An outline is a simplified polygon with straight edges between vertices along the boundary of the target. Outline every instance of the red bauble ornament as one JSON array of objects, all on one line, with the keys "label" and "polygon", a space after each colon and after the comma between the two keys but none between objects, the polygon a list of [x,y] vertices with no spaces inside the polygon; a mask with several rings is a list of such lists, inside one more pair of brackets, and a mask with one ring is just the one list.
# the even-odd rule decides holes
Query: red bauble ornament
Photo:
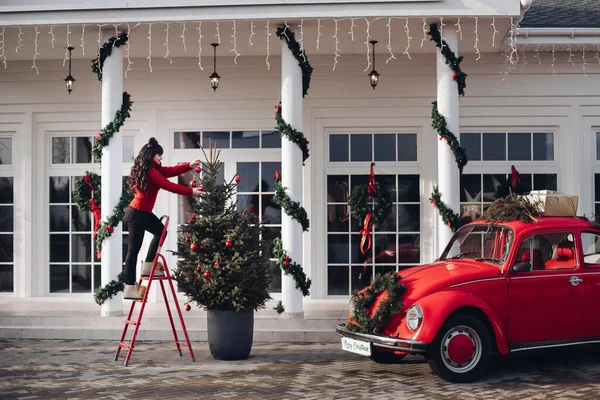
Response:
[{"label": "red bauble ornament", "polygon": [[225,245],[227,248],[231,248],[232,246],[232,242],[228,240],[229,241],[226,241]]},{"label": "red bauble ornament", "polygon": [[189,311],[191,310],[191,306],[188,304],[186,304],[185,307],[185,311]]},{"label": "red bauble ornament", "polygon": [[215,261],[214,265],[217,267],[221,266],[220,265],[220,263],[217,259],[217,261]]},{"label": "red bauble ornament", "polygon": [[211,275],[210,274],[207,270],[206,273],[205,271],[203,275],[205,279],[206,277],[207,279],[210,278]]},{"label": "red bauble ornament", "polygon": [[199,249],[202,251],[205,250],[205,246],[204,245],[200,245]]},{"label": "red bauble ornament", "polygon": [[96,138],[97,141],[100,141],[101,140],[101,136],[99,133]]},{"label": "red bauble ornament", "polygon": [[452,77],[452,80],[455,81],[457,80],[457,76],[458,76],[456,72],[455,72]]},{"label": "red bauble ornament", "polygon": [[202,185],[200,185],[199,188],[200,191],[204,191],[204,186]]},{"label": "red bauble ornament", "polygon": [[189,236],[185,238],[185,241],[188,243],[190,243],[191,240]]},{"label": "red bauble ornament", "polygon": [[195,187],[197,183],[198,182],[194,179],[192,179],[189,184],[190,187]]},{"label": "red bauble ornament", "polygon": [[196,215],[192,215],[189,220],[189,221],[187,222],[192,223],[195,221],[196,217]]},{"label": "red bauble ornament", "polygon": [[289,267],[289,261],[285,260],[287,261],[284,261],[283,265],[287,267],[288,265]]},{"label": "red bauble ornament", "polygon": [[198,247],[197,243],[192,243],[190,247],[191,251],[197,252],[196,251],[198,250]]},{"label": "red bauble ornament", "polygon": [[240,183],[241,182],[241,178],[238,176],[237,175],[235,179],[236,183]]},{"label": "red bauble ornament", "polygon": [[200,272],[201,268],[199,264],[196,269],[197,272]]},{"label": "red bauble ornament", "polygon": [[198,173],[202,172],[202,168],[200,167],[196,167],[195,170],[196,173]]},{"label": "red bauble ornament", "polygon": [[114,227],[111,226],[107,226],[106,229],[108,232],[113,233],[114,231]]}]

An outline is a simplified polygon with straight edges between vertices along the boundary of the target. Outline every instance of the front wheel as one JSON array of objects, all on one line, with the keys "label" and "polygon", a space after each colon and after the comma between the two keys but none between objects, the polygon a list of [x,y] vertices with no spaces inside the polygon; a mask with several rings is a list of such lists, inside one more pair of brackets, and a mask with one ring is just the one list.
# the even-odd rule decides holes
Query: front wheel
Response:
[{"label": "front wheel", "polygon": [[393,364],[401,362],[405,358],[406,354],[397,355],[392,352],[378,351],[373,350],[370,357],[371,360],[377,363],[384,364]]},{"label": "front wheel", "polygon": [[457,315],[450,318],[445,322],[435,339],[430,345],[428,352],[428,362],[433,372],[445,380],[458,383],[475,381],[482,376],[489,362],[491,346],[489,332],[479,319],[470,315]]}]

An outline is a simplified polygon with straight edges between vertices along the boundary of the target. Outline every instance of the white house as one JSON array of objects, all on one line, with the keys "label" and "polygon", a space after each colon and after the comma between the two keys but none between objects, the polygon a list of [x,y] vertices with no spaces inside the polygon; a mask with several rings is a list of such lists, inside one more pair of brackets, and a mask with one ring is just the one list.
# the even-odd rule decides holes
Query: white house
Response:
[{"label": "white house", "polygon": [[[494,199],[494,191],[515,165],[525,183],[536,189],[556,189],[579,196],[579,214],[594,213],[600,203],[600,45],[600,5],[584,0],[535,0],[505,0],[277,0],[177,0],[169,3],[152,0],[112,1],[61,0],[50,5],[38,0],[3,0],[0,7],[0,295],[15,297],[68,297],[91,303],[94,290],[117,276],[121,263],[120,229],[107,241],[103,262],[95,257],[92,237],[93,217],[78,211],[71,195],[74,179],[86,171],[127,176],[136,151],[153,135],[165,147],[164,163],[169,165],[201,157],[197,142],[218,141],[226,177],[241,174],[237,203],[246,209],[252,204],[268,226],[269,240],[283,233],[284,244],[312,280],[312,299],[346,298],[360,286],[365,263],[370,274],[435,260],[451,234],[428,199],[437,184],[447,205],[473,218]],[[374,230],[371,249],[364,256],[359,249],[361,221],[352,219],[347,209],[350,189],[367,181],[371,162],[375,162],[376,180],[394,191],[394,213]],[[122,89],[131,94],[134,108],[101,164],[92,162],[91,147],[99,130],[114,117]],[[283,171],[283,183],[307,211],[311,224],[306,234],[272,202],[274,170]],[[460,67],[468,75],[465,97],[459,96],[451,71],[427,34],[431,23],[437,24],[448,47],[465,58]],[[469,162],[460,176],[453,154],[430,124],[433,100],[467,152]],[[276,27],[288,24],[314,69],[307,97],[301,98],[301,70],[284,41],[275,36]],[[284,119],[308,137],[310,156],[302,167],[300,151],[275,131],[275,105],[282,100]],[[130,33],[129,43],[114,51],[101,83],[90,67],[100,45],[120,31]],[[302,313],[302,295],[274,268],[273,292],[290,313]],[[185,210],[188,199],[161,192],[154,213],[172,216],[172,223],[186,220]],[[102,188],[111,193],[103,204],[115,204],[121,183],[107,178]],[[67,92],[64,81],[69,65],[68,46],[72,46],[72,76],[76,79],[72,93]],[[373,89],[366,74],[374,67],[371,40],[375,40],[375,66],[381,77]],[[215,92],[208,81],[215,64],[221,79]],[[102,310],[105,316],[120,308],[120,298]],[[176,234],[169,235],[166,248],[175,248]],[[219,43],[214,60],[211,43]],[[182,176],[179,181],[185,185],[192,176]]]}]

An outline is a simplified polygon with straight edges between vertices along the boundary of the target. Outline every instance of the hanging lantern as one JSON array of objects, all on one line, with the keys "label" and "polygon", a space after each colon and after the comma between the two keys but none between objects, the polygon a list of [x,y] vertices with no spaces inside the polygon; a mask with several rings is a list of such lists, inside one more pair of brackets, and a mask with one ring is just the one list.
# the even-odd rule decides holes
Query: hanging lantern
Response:
[{"label": "hanging lantern", "polygon": [[368,74],[370,81],[371,86],[372,86],[374,90],[378,83],[378,80],[380,75],[375,69],[375,44],[378,42],[375,40],[371,40],[370,42],[372,46],[372,58],[373,70]]},{"label": "hanging lantern", "polygon": [[69,54],[68,59],[68,75],[64,80],[67,90],[69,94],[72,92],[75,80],[72,76],[71,73],[71,58],[72,50],[75,48],[71,46],[70,45],[67,49]]},{"label": "hanging lantern", "polygon": [[213,92],[217,90],[219,84],[219,80],[221,77],[216,71],[216,47],[220,44],[218,43],[212,43],[211,46],[213,46],[214,50],[214,73],[209,76],[210,80],[211,87],[213,88]]}]

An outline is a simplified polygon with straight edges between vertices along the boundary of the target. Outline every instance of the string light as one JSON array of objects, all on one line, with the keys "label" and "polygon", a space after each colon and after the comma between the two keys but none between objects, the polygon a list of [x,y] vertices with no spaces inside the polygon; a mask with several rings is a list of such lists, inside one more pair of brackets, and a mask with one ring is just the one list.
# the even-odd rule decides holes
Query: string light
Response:
[{"label": "string light", "polygon": [[354,42],[354,29],[356,26],[354,20],[354,18],[351,18],[351,22],[350,31],[348,32],[351,37],[352,42]]},{"label": "string light", "polygon": [[302,18],[299,27],[300,27],[300,31],[299,42],[301,54],[303,58],[304,62],[306,62],[306,54],[305,56],[303,41],[304,43],[304,32],[303,27],[304,21]]},{"label": "string light", "polygon": [[198,30],[198,65],[200,69],[200,70],[204,70],[202,66],[201,59],[201,55],[202,49],[201,40],[203,36],[202,35],[202,22],[200,22],[199,21],[198,26],[196,29]]},{"label": "string light", "polygon": [[388,41],[387,48],[390,54],[390,57],[386,60],[386,64],[393,59],[395,60],[396,58],[393,53],[392,51],[391,38],[392,37],[391,32],[391,18],[388,18],[388,22],[386,26],[387,26],[388,30]]},{"label": "string light", "polygon": [[[127,43],[126,49],[127,67],[125,73],[125,78],[127,78],[129,70],[130,72],[132,63],[130,57],[130,40],[128,40]],[[131,28],[129,22],[127,25],[127,34],[129,39],[131,39]]]},{"label": "string light", "polygon": [[539,44],[536,48],[536,49],[535,53],[533,57],[537,59],[538,60],[538,64],[541,65],[542,65],[542,64],[539,53],[539,46],[540,48]]},{"label": "string light", "polygon": [[336,66],[338,57],[339,57],[339,48],[338,29],[338,20],[334,18],[334,25],[335,23],[333,39],[334,38],[335,40],[335,46],[334,59],[333,70],[335,71]]},{"label": "string light", "polygon": [[82,33],[80,42],[80,46],[82,49],[82,55],[86,56],[85,55],[84,39],[85,33],[85,29],[86,25],[84,23],[82,26]]},{"label": "string light", "polygon": [[6,27],[4,25],[0,34],[0,56],[4,65],[4,69],[8,68],[7,67],[5,51],[5,31]]},{"label": "string light", "polygon": [[51,37],[51,47],[54,48],[55,38],[55,36],[53,32],[54,25],[52,25],[51,24],[49,33]]},{"label": "string light", "polygon": [[216,21],[216,31],[215,36],[217,39],[217,43],[220,44],[221,42],[220,36],[219,23],[220,22]]},{"label": "string light", "polygon": [[408,18],[406,18],[406,20],[405,27],[404,27],[407,37],[407,46],[403,54],[408,55],[406,56],[410,59],[412,59],[409,53],[410,43],[410,42],[412,38],[410,35],[410,33],[408,23]]},{"label": "string light", "polygon": [[101,31],[102,25],[98,25],[97,43],[98,47],[98,53],[100,52],[101,44]]},{"label": "string light", "polygon": [[492,47],[495,47],[495,42],[496,34],[500,33],[499,32],[496,28],[495,22],[495,18],[496,17],[492,18],[492,22],[491,25],[493,29],[492,38]]},{"label": "string light", "polygon": [[475,41],[474,48],[477,55],[476,61],[480,59],[481,58],[481,54],[478,47],[479,38],[478,33],[478,17],[475,17],[475,32],[474,30],[475,36]]},{"label": "string light", "polygon": [[251,31],[249,38],[249,44],[253,47],[252,38],[255,34],[254,29],[254,23],[255,22],[251,21],[250,31]]},{"label": "string light", "polygon": [[19,26],[18,29],[19,30],[18,37],[18,44],[15,49],[15,52],[18,52],[18,49],[23,46],[23,37],[22,39],[23,34],[21,26]]},{"label": "string light", "polygon": [[571,45],[568,46],[569,53],[569,57],[567,63],[573,64],[572,65],[573,68],[575,65],[573,61],[572,60],[572,52]]},{"label": "string light", "polygon": [[231,52],[234,52],[235,56],[234,57],[234,63],[237,64],[237,59],[241,54],[237,51],[236,34],[236,22],[234,19],[232,29],[233,33],[231,37],[232,37],[232,41],[231,42],[233,45]]},{"label": "string light", "polygon": [[185,39],[186,26],[186,22],[183,22],[182,25],[182,34],[179,36],[182,38],[182,42],[185,54],[186,52],[187,54],[186,37]]},{"label": "string light", "polygon": [[321,21],[322,20],[318,19],[317,32],[316,48],[319,49],[320,40],[321,34]]},{"label": "string light", "polygon": [[445,25],[443,21],[443,17],[440,17],[440,36],[442,44],[442,46],[440,50],[445,46],[445,38],[443,34],[443,28]]},{"label": "string light", "polygon": [[[456,24],[454,25],[457,27],[456,31],[459,35],[461,41],[463,39],[463,35],[462,28],[460,22],[460,17],[459,17]],[[477,18],[476,19],[477,21]]]},{"label": "string light", "polygon": [[522,50],[522,58],[521,56],[523,63],[521,68],[521,72],[525,75],[526,75],[526,72],[527,58],[524,47]]},{"label": "string light", "polygon": [[594,58],[597,59],[599,64],[600,64],[600,44],[597,45],[597,50],[596,54]]},{"label": "string light", "polygon": [[63,61],[63,67],[64,67],[66,62],[69,57],[69,54],[68,47],[72,47],[71,43],[70,42],[70,36],[71,32],[70,29],[70,25],[67,25],[66,42],[66,46],[67,50],[65,50],[65,57]]},{"label": "string light", "polygon": [[38,35],[39,33],[37,25],[35,26],[35,30],[34,49],[35,47],[33,61],[31,68],[35,69],[37,74],[39,75],[39,71],[36,65],[36,59],[38,55],[41,55],[38,52]]},{"label": "string light", "polygon": [[365,72],[369,69],[371,65],[370,54],[371,49],[369,45],[371,40],[370,31],[370,24],[369,20],[365,17],[362,17],[365,19],[367,27],[366,30],[366,41],[364,42],[366,45],[367,51],[366,55],[367,61],[367,66],[364,71]]},{"label": "string light", "polygon": [[423,38],[422,38],[420,47],[423,47],[424,42],[427,40],[427,27],[426,18],[422,18],[423,25],[422,26],[423,34]]},{"label": "string light", "polygon": [[584,80],[587,78],[586,67],[585,51],[585,44],[583,44],[582,47],[582,67],[584,76]]},{"label": "string light", "polygon": [[552,69],[553,75],[555,79],[558,79],[556,75],[555,66],[555,45],[552,45]]},{"label": "string light", "polygon": [[289,28],[290,28],[287,22],[287,20],[285,20],[284,23],[284,27],[283,34],[285,37],[288,42],[290,40],[287,34]]},{"label": "string light", "polygon": [[152,36],[152,23],[148,23],[148,43],[149,47],[148,56],[147,56],[149,68],[151,73],[153,72],[152,65],[152,44],[151,40]]},{"label": "string light", "polygon": [[513,68],[515,65],[518,61],[518,55],[516,43],[516,25],[514,22],[514,18],[511,17],[510,22],[511,27],[510,30],[509,42],[510,52],[508,55],[509,62]]},{"label": "string light", "polygon": [[[113,24],[113,25],[115,32],[115,37],[117,38],[119,36],[118,31],[118,26],[117,24]],[[113,43],[113,48],[115,47],[115,43]]]},{"label": "string light", "polygon": [[271,37],[270,28],[270,22],[271,21],[267,20],[266,29],[266,40],[267,54],[266,59],[267,69],[270,70],[270,65],[269,61],[270,53],[270,35]]},{"label": "string light", "polygon": [[169,48],[169,33],[170,23],[168,22],[167,21],[165,30],[166,34],[165,45],[166,49],[166,53],[163,59],[168,59],[170,64],[172,64],[172,60],[169,56],[170,53]]}]

